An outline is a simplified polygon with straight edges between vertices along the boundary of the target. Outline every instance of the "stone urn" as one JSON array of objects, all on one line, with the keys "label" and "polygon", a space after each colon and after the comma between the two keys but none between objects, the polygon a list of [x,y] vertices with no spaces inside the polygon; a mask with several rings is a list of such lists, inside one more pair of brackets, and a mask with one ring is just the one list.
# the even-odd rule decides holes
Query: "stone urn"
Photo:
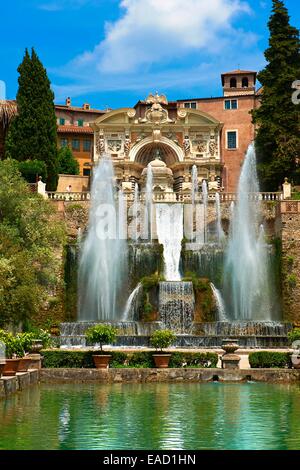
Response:
[{"label": "stone urn", "polygon": [[29,352],[33,354],[38,354],[43,348],[43,344],[41,340],[37,339],[35,340],[33,340],[32,343],[31,350]]},{"label": "stone urn", "polygon": [[239,345],[237,344],[237,340],[227,339],[222,341],[222,348],[225,352],[225,354],[233,354],[238,348],[239,350]]},{"label": "stone urn", "polygon": [[95,366],[98,369],[105,369],[109,368],[109,363],[112,356],[110,355],[93,355],[93,358]]},{"label": "stone urn", "polygon": [[227,339],[222,341],[222,349],[226,352],[222,355],[221,360],[222,368],[225,369],[238,369],[239,367],[239,363],[241,359],[237,354],[234,354],[237,349],[239,349],[238,341],[236,340],[231,339]]},{"label": "stone urn", "polygon": [[300,350],[294,350],[292,355],[291,358],[292,364],[294,369],[300,369]]},{"label": "stone urn", "polygon": [[170,359],[171,358],[171,354],[153,354],[153,358],[155,363],[156,368],[168,368]]}]

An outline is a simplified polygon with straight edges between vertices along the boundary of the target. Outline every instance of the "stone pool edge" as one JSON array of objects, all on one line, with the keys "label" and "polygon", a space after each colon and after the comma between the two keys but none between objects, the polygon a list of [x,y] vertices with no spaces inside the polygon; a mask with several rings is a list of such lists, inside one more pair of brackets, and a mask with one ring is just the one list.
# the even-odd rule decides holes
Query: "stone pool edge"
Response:
[{"label": "stone pool edge", "polygon": [[251,380],[257,382],[280,383],[300,383],[300,370],[290,369],[241,369],[237,370],[213,369],[184,369],[180,368],[176,369],[115,369],[111,368],[106,370],[95,369],[55,368],[51,369],[30,370],[26,373],[19,373],[14,377],[2,377],[0,380],[0,399],[4,399],[15,393],[19,392],[35,384],[42,383],[52,384],[79,383],[96,383],[103,384],[126,383],[190,383],[209,382],[217,380],[221,382],[243,382]]},{"label": "stone pool edge", "polygon": [[5,398],[17,392],[22,391],[32,385],[39,383],[40,377],[39,372],[41,371],[33,369],[27,372],[21,373],[17,373],[16,376],[4,377],[0,378],[0,399]]},{"label": "stone pool edge", "polygon": [[175,383],[180,382],[191,383],[216,381],[225,382],[240,382],[252,380],[259,382],[282,383],[300,383],[300,370],[290,369],[240,369],[236,370],[214,369],[185,369],[181,368],[175,369],[143,369],[139,368],[135,369],[115,369],[111,368],[106,370],[94,369],[87,369],[62,368],[58,369],[43,369],[39,370],[41,383],[96,383],[110,384],[117,383]]}]

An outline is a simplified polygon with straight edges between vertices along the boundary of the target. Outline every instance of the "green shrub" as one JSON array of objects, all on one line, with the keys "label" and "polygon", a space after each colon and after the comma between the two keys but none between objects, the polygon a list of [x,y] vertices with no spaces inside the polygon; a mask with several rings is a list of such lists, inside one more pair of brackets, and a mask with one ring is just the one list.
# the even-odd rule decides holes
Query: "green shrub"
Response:
[{"label": "green shrub", "polygon": [[176,337],[174,333],[170,330],[157,330],[151,335],[150,340],[151,345],[157,349],[160,349],[161,352],[164,348],[168,348],[175,341]]},{"label": "green shrub", "polygon": [[295,341],[300,340],[300,328],[294,328],[293,330],[289,332],[287,336],[288,336],[289,343],[291,344]]},{"label": "green shrub", "polygon": [[297,284],[297,276],[295,274],[291,274],[287,277],[287,281],[290,288],[295,288]]},{"label": "green shrub", "polygon": [[104,324],[99,324],[97,325],[89,328],[86,332],[85,336],[88,342],[95,344],[95,343],[99,343],[101,351],[104,344],[111,344],[116,341],[117,331],[113,326]]},{"label": "green shrub", "polygon": [[289,353],[278,352],[264,351],[258,351],[249,354],[249,361],[251,368],[289,368],[292,366],[291,361],[291,354]]},{"label": "green shrub", "polygon": [[[43,368],[95,368],[92,356],[97,352],[93,351],[70,351],[58,350],[42,350]],[[130,353],[115,351],[110,351],[109,353],[112,357],[110,364],[110,368],[154,368],[153,351],[142,351]],[[217,366],[218,356],[216,353],[195,353],[189,352],[185,353],[179,352],[175,352],[171,354],[169,367],[176,368],[188,367],[203,368],[213,368]]]},{"label": "green shrub", "polygon": [[37,181],[37,177],[41,176],[43,181],[46,181],[47,177],[47,170],[46,165],[43,161],[37,160],[27,160],[18,163],[18,168],[23,177],[26,181],[30,183],[34,183]]},{"label": "green shrub", "polygon": [[218,355],[215,353],[206,352],[208,353],[191,353],[188,352],[184,353],[173,353],[170,359],[169,367],[177,368],[186,367],[212,368],[216,368],[218,360]]},{"label": "green shrub", "polygon": [[50,334],[46,331],[41,329],[34,329],[34,327],[31,331],[17,334],[17,338],[18,338],[25,352],[29,352],[31,350],[32,346],[34,340],[39,340],[43,343],[43,348],[48,348],[52,346],[53,346],[53,341]]},{"label": "green shrub", "polygon": [[23,357],[25,353],[21,342],[19,338],[6,331],[2,330],[0,330],[0,340],[5,346],[5,353],[7,358],[12,358],[13,356],[22,357]]}]

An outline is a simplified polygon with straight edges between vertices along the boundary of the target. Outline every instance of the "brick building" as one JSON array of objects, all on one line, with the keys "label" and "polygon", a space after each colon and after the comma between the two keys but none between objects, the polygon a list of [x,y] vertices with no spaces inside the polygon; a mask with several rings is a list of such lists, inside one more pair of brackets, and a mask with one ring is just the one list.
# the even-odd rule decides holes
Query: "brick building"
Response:
[{"label": "brick building", "polygon": [[260,90],[256,91],[256,72],[236,70],[221,74],[223,94],[217,97],[188,99],[168,102],[165,96],[150,95],[147,100],[138,102],[133,108],[121,108],[114,110],[104,110],[93,109],[86,103],[81,107],[72,106],[70,97],[64,105],[55,105],[58,134],[58,147],[69,146],[79,163],[81,176],[90,176],[92,164],[100,158],[102,153],[107,152],[112,154],[117,176],[120,182],[141,182],[144,167],[153,159],[158,148],[162,159],[173,172],[174,190],[183,189],[190,180],[192,166],[197,165],[199,180],[216,181],[227,192],[235,192],[241,166],[248,146],[254,138],[255,130],[251,120],[250,111],[259,105]]}]

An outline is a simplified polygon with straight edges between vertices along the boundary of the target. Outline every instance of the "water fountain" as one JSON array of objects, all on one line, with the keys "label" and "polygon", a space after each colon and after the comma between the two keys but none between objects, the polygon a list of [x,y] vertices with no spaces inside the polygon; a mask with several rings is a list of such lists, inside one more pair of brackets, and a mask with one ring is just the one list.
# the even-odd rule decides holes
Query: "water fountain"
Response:
[{"label": "water fountain", "polygon": [[270,286],[271,276],[269,265],[269,250],[264,239],[263,230],[260,226],[261,203],[256,195],[259,191],[258,181],[256,171],[256,161],[254,145],[251,145],[248,149],[242,169],[238,189],[238,196],[236,205],[233,211],[232,224],[229,237],[227,254],[225,263],[224,286],[224,294],[229,318],[234,321],[244,321],[255,320],[264,321],[277,319],[277,311],[271,299],[271,290]]},{"label": "water fountain", "polygon": [[151,164],[149,163],[147,167],[146,186],[145,208],[144,221],[144,227],[145,233],[144,237],[145,239],[149,239],[151,242],[152,236],[152,228],[153,196],[153,174]]},{"label": "water fountain", "polygon": [[179,268],[180,264],[181,244],[183,237],[183,208],[182,204],[175,204],[171,205],[167,204],[156,204],[156,220],[158,240],[160,244],[162,244],[164,249],[163,256],[164,254],[165,276],[166,280],[171,281],[180,281],[181,277]]},{"label": "water fountain", "polygon": [[[99,320],[115,324],[120,333],[117,345],[149,345],[149,335],[157,328],[171,328],[177,333],[177,346],[220,347],[224,338],[237,338],[241,347],[277,347],[286,344],[286,335],[292,325],[279,323],[280,318],[275,307],[277,300],[272,287],[272,277],[270,269],[271,248],[266,244],[264,230],[259,216],[261,209],[258,194],[254,147],[249,147],[241,174],[236,204],[229,206],[230,224],[227,244],[221,221],[221,206],[219,194],[215,192],[215,237],[206,230],[214,207],[209,201],[206,181],[202,181],[202,197],[198,199],[197,167],[192,168],[192,195],[189,204],[195,206],[196,220],[196,243],[186,243],[182,252],[183,228],[183,203],[156,202],[154,210],[152,193],[156,172],[162,184],[162,173],[166,173],[170,185],[171,175],[164,162],[156,158],[153,175],[151,165],[144,170],[142,184],[145,189],[146,217],[151,228],[152,216],[148,217],[155,209],[157,240],[155,235],[144,243],[140,238],[140,196],[136,182],[130,216],[134,216],[130,233],[134,243],[126,241],[126,200],[121,190],[116,194],[112,165],[109,157],[102,158],[94,173],[88,233],[78,245],[81,251],[78,282],[79,288],[79,322],[62,324],[62,344],[84,345],[84,330]],[[181,281],[181,272],[192,271],[195,276],[206,278],[217,307],[216,321],[205,322],[194,319],[196,299],[192,282]],[[140,280],[144,275],[156,273],[161,274],[161,245],[163,249],[164,275],[165,280],[156,286],[157,299],[154,304],[158,321],[142,322],[139,317],[143,307],[144,290]],[[126,268],[129,255],[130,271]]]},{"label": "water fountain", "polygon": [[79,321],[99,321],[120,319],[119,313],[124,307],[121,292],[126,292],[127,268],[127,242],[118,236],[117,207],[115,193],[113,165],[110,158],[107,154],[101,160],[99,164],[95,169],[92,186],[91,203],[89,218],[89,229],[83,244],[80,258],[78,283],[79,289]]}]

